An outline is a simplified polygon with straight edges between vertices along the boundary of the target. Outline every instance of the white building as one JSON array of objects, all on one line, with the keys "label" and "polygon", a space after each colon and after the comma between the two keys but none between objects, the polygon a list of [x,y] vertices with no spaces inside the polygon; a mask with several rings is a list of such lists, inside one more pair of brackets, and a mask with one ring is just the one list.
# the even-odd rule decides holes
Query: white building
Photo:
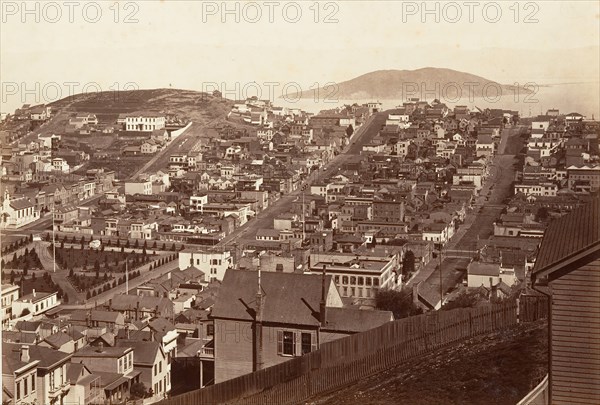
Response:
[{"label": "white building", "polygon": [[182,270],[193,266],[201,270],[208,276],[206,281],[213,281],[215,280],[222,281],[226,270],[233,267],[233,258],[230,251],[188,249],[185,249],[179,252],[179,268]]},{"label": "white building", "polygon": [[208,195],[206,194],[204,195],[194,196],[190,196],[190,212],[203,212],[203,206],[208,203]]},{"label": "white building", "polygon": [[125,122],[127,131],[132,131],[151,132],[160,129],[165,128],[166,122],[166,118],[163,114],[148,112],[143,112],[141,113],[134,113],[127,115]]},{"label": "white building", "polygon": [[57,296],[57,292],[36,292],[34,289],[31,294],[26,295],[18,299],[13,302],[13,313],[16,317],[20,317],[23,313],[23,311],[28,310],[30,314],[34,316],[39,315],[59,305]]},{"label": "white building", "polygon": [[3,327],[13,316],[13,311],[12,306],[14,301],[16,301],[19,297],[19,286],[10,284],[2,284],[1,289],[1,298],[2,320]]},{"label": "white building", "polygon": [[54,171],[58,171],[66,173],[68,173],[70,169],[69,165],[65,159],[59,158],[53,158],[52,161],[52,168]]},{"label": "white building", "polygon": [[558,186],[553,183],[540,183],[538,184],[519,184],[515,185],[515,194],[519,193],[523,193],[527,196],[531,195],[536,196],[557,196]]},{"label": "white building", "polygon": [[0,218],[0,229],[5,228],[19,228],[32,222],[39,219],[39,212],[35,209],[35,205],[32,201],[25,197],[19,197],[13,198],[6,190],[2,205],[2,210]]},{"label": "white building", "polygon": [[149,179],[139,179],[137,180],[125,181],[125,194],[128,195],[142,194],[143,195],[152,195],[152,181]]}]

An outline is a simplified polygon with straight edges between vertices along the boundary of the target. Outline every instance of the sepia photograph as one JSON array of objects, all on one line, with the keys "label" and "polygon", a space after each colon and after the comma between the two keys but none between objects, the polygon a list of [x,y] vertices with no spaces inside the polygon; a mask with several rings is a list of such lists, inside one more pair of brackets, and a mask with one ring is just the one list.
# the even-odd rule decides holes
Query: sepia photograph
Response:
[{"label": "sepia photograph", "polygon": [[570,405],[600,405],[600,6],[599,0],[498,0],[494,1],[314,0],[0,0],[0,197],[2,405]]}]

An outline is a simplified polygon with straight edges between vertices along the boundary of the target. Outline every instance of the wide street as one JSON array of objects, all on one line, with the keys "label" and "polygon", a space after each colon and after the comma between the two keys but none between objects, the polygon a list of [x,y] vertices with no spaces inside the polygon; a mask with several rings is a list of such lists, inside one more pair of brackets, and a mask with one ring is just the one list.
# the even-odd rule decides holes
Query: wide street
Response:
[{"label": "wide street", "polygon": [[[465,223],[461,225],[459,229],[451,240],[447,244],[442,252],[441,277],[439,267],[439,259],[434,259],[424,268],[415,274],[408,283],[409,288],[419,283],[419,296],[434,306],[439,305],[441,290],[444,295],[453,289],[463,279],[466,268],[470,260],[468,253],[463,253],[464,258],[454,257],[446,257],[445,251],[460,251],[476,253],[478,240],[486,239],[493,234],[493,224],[499,217],[504,207],[503,202],[512,192],[511,185],[515,178],[516,170],[514,164],[516,160],[516,155],[520,150],[523,144],[521,136],[526,130],[525,125],[503,130],[498,153],[494,158],[490,173],[475,203],[472,211],[468,213]],[[441,279],[442,289],[440,289],[440,280]]]},{"label": "wide street", "polygon": [[311,174],[298,189],[289,194],[283,196],[243,226],[237,229],[221,241],[218,246],[224,247],[226,246],[237,251],[242,248],[245,243],[255,240],[255,235],[259,229],[268,228],[272,228],[273,224],[273,218],[286,212],[290,212],[294,200],[302,195],[302,185],[306,184],[309,186],[313,183],[329,178],[337,173],[339,168],[354,156],[360,154],[363,145],[373,138],[379,131],[381,127],[385,122],[388,112],[380,112],[370,117],[357,131],[353,136],[350,144],[338,155],[325,165],[325,168],[311,173]]}]

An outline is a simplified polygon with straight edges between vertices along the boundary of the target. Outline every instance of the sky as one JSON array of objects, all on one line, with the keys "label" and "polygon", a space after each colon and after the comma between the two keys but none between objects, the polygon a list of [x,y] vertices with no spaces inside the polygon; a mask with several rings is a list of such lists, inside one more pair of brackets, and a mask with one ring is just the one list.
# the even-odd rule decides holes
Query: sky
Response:
[{"label": "sky", "polygon": [[442,67],[464,71],[503,83],[535,81],[540,83],[597,82],[600,71],[600,1],[538,1],[534,2],[492,1],[457,2],[367,1],[138,1],[28,2],[0,0],[0,77],[2,97],[0,111],[11,111],[25,103],[49,102],[57,96],[68,96],[70,92],[166,87],[200,90],[219,88],[242,94],[246,87],[256,82],[266,96],[271,92],[277,96],[285,85],[297,85],[303,90],[330,82],[340,82],[374,70]]}]

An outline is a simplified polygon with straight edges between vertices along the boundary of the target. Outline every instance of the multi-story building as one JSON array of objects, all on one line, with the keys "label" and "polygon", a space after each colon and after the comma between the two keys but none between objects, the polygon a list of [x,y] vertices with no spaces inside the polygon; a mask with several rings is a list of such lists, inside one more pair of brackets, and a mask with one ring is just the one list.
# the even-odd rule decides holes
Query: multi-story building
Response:
[{"label": "multi-story building", "polygon": [[125,120],[125,127],[127,131],[131,131],[150,132],[161,129],[165,128],[166,123],[166,119],[164,114],[155,113],[151,112],[142,112],[136,113],[128,114]]},{"label": "multi-story building", "polygon": [[102,386],[107,403],[122,403],[129,396],[130,386],[139,381],[140,372],[134,369],[134,350],[130,347],[106,347],[102,345],[95,347],[89,346],[82,349],[72,355],[72,363],[80,363],[87,367],[92,373],[102,373]]},{"label": "multi-story building", "polygon": [[217,383],[281,363],[316,350],[324,343],[379,326],[394,319],[389,311],[365,310],[344,307],[342,300],[330,276],[277,272],[265,272],[251,271],[228,270],[220,288],[212,313],[214,321],[214,347],[215,381]]},{"label": "multi-story building", "polygon": [[10,284],[1,284],[1,298],[2,320],[3,327],[13,316],[13,310],[12,306],[14,301],[18,299],[20,290],[19,286]]},{"label": "multi-story building", "polygon": [[233,267],[233,258],[230,251],[218,249],[193,249],[185,249],[179,252],[179,268],[182,270],[192,266],[197,268],[204,272],[207,276],[207,281],[222,280],[227,269]]},{"label": "multi-story building", "polygon": [[332,277],[341,297],[348,297],[368,302],[372,302],[378,289],[383,288],[396,289],[400,282],[400,265],[403,256],[401,248],[393,250],[391,246],[386,254],[385,248],[372,252],[363,251],[352,254],[344,253],[312,253],[310,257],[309,268],[311,272],[322,272],[324,268],[326,273]]},{"label": "multi-story building", "polygon": [[22,405],[35,403],[38,397],[37,378],[37,368],[40,360],[30,358],[30,345],[20,346],[4,342],[2,345],[2,359],[3,363],[2,370],[3,403],[9,403],[15,405]]},{"label": "multi-story building", "polygon": [[59,305],[59,302],[57,296],[57,292],[36,292],[35,289],[31,293],[23,296],[13,302],[13,313],[15,317],[20,317],[23,313],[28,311],[28,313],[35,317]]},{"label": "multi-story building", "polygon": [[128,195],[142,194],[143,195],[152,195],[152,181],[149,179],[138,179],[136,180],[125,181],[125,194]]}]

